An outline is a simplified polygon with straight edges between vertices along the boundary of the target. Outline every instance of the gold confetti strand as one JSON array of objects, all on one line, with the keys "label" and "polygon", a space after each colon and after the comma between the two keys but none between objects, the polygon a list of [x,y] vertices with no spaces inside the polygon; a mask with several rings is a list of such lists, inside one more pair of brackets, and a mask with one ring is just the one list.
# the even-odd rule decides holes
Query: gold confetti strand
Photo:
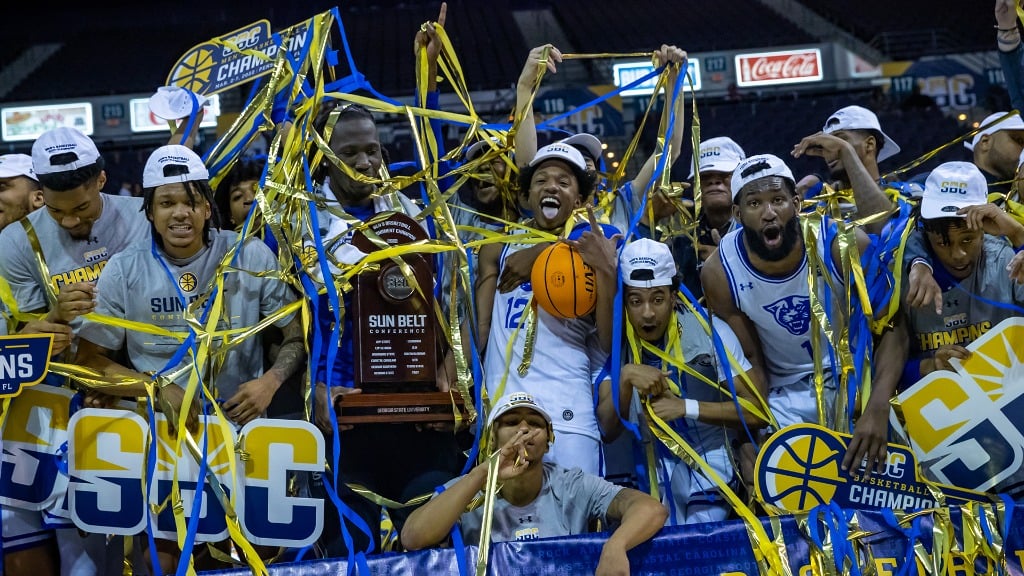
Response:
[{"label": "gold confetti strand", "polygon": [[656,52],[632,52],[630,53],[562,53],[562,60],[600,59],[621,58],[653,58]]},{"label": "gold confetti strand", "polygon": [[722,495],[730,504],[744,522],[760,574],[767,576],[792,576],[788,561],[788,555],[773,544],[773,539],[769,537],[757,517],[718,474],[670,427],[656,415],[647,400],[643,400],[642,405],[652,433],[674,454],[688,465],[699,470],[704,476],[718,487]]}]

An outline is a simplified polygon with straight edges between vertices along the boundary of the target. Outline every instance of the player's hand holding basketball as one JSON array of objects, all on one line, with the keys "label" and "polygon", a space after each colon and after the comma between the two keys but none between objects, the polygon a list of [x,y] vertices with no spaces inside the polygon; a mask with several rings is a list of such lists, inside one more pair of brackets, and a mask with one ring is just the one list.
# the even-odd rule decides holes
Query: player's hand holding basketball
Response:
[{"label": "player's hand holding basketball", "polygon": [[622,234],[616,234],[610,238],[606,237],[601,226],[597,221],[592,207],[588,206],[588,217],[590,224],[590,229],[582,233],[576,241],[567,240],[580,254],[584,262],[598,272],[614,279],[617,269],[618,256],[616,247],[618,240],[622,239]]},{"label": "player's hand holding basketball", "polygon": [[538,256],[546,248],[551,245],[547,243],[541,243],[529,248],[513,252],[506,257],[502,269],[498,282],[498,290],[502,293],[507,293],[513,290],[522,283],[530,281],[533,268]]}]

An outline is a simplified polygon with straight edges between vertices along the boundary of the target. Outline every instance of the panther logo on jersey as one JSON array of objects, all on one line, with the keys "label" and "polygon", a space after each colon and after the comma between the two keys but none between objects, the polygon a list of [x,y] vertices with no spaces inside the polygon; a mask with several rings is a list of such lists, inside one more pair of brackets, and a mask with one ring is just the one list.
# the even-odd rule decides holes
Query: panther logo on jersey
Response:
[{"label": "panther logo on jersey", "polygon": [[780,299],[763,307],[767,311],[773,315],[777,323],[787,329],[791,334],[798,336],[806,333],[810,323],[810,314],[809,297],[792,295]]}]

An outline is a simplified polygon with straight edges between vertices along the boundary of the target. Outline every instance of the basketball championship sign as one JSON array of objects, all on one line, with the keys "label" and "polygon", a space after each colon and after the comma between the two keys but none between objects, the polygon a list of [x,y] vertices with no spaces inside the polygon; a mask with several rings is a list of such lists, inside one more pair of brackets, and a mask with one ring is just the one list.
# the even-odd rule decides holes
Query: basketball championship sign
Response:
[{"label": "basketball championship sign", "polygon": [[170,86],[179,86],[198,94],[209,95],[217,93],[264,75],[271,71],[279,49],[285,49],[293,58],[298,59],[303,49],[310,40],[312,18],[285,29],[275,35],[271,34],[270,22],[261,20],[204,43],[195,46],[189,50],[173,65],[166,82]]},{"label": "basketball championship sign", "polygon": [[778,431],[762,446],[755,465],[756,476],[755,493],[762,503],[789,512],[806,512],[819,505],[835,502],[843,508],[911,510],[937,507],[935,487],[945,496],[947,505],[956,505],[974,501],[989,502],[984,494],[944,485],[928,485],[918,477],[916,458],[907,447],[889,443],[885,471],[868,476],[862,469],[844,471],[841,466],[852,436],[838,433],[814,424],[796,424]]},{"label": "basketball championship sign", "polygon": [[950,360],[957,371],[934,371],[897,397],[903,422],[893,413],[892,425],[895,430],[905,430],[911,446],[927,474],[939,481],[982,491],[1018,493],[1024,475],[1024,370],[1024,317],[1004,320],[966,347],[972,354],[965,360]]}]

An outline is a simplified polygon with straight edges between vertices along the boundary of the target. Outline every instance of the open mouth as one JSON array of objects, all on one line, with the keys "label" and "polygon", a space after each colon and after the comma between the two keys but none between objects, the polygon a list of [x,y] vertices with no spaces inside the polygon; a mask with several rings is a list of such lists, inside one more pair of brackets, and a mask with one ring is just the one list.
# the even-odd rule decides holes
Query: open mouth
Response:
[{"label": "open mouth", "polygon": [[554,195],[541,199],[540,204],[541,213],[545,219],[550,220],[554,219],[559,213],[561,206],[560,201]]},{"label": "open mouth", "polygon": [[779,226],[773,225],[767,227],[762,230],[762,237],[766,246],[773,248],[779,246],[782,240],[782,228]]}]

